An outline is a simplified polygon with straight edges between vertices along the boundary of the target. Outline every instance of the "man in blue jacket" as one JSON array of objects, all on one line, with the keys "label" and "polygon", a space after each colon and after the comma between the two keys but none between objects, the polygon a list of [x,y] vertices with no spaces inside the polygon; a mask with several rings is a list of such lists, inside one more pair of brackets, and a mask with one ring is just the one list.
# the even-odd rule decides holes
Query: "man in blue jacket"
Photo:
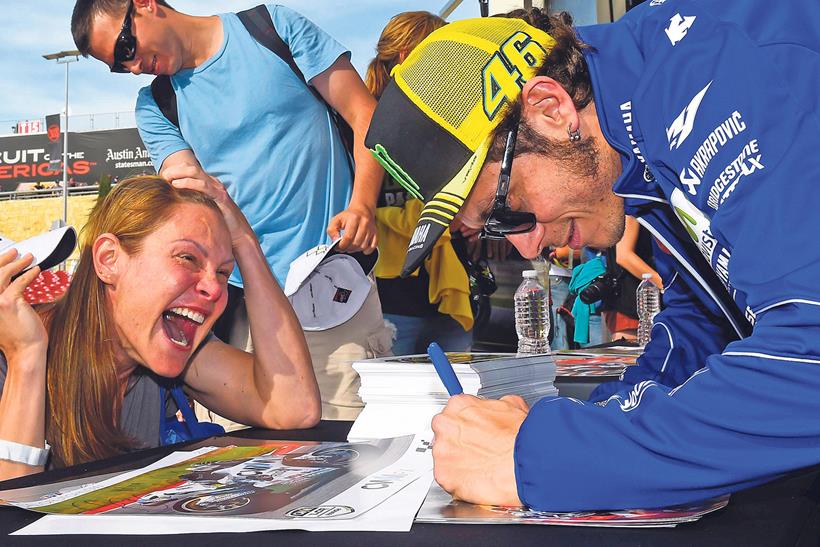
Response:
[{"label": "man in blue jacket", "polygon": [[563,398],[542,401],[530,409],[517,396],[495,401],[458,395],[433,422],[436,480],[457,497],[477,503],[526,504],[544,511],[663,506],[707,498],[765,482],[788,471],[820,462],[820,248],[816,240],[820,227],[820,157],[815,150],[820,141],[820,10],[814,1],[800,0],[775,6],[764,1],[651,0],[612,24],[572,29],[568,17],[518,12],[529,20],[496,18],[455,22],[431,35],[397,70],[374,115],[366,143],[390,173],[427,204],[408,250],[405,272],[412,272],[457,213],[467,227],[483,228],[486,236],[508,238],[524,256],[533,257],[547,246],[608,247],[622,236],[624,213],[635,216],[668,251],[676,274],[664,280],[666,309],[656,318],[650,345],[617,385],[600,389],[595,403]]}]

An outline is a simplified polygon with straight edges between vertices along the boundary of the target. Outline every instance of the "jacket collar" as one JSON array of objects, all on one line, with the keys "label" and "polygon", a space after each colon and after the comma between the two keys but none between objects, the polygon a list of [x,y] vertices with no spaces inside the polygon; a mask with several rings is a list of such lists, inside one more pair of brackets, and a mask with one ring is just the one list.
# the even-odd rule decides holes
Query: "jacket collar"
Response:
[{"label": "jacket collar", "polygon": [[643,137],[636,119],[633,100],[644,70],[643,54],[634,38],[633,30],[623,21],[608,24],[578,27],[576,31],[581,40],[592,47],[583,52],[588,65],[600,127],[607,142],[620,153],[622,160],[622,174],[614,183],[613,190],[617,195],[624,197],[628,214],[633,206],[646,205],[647,201],[667,203],[666,199],[646,164],[643,152]]}]

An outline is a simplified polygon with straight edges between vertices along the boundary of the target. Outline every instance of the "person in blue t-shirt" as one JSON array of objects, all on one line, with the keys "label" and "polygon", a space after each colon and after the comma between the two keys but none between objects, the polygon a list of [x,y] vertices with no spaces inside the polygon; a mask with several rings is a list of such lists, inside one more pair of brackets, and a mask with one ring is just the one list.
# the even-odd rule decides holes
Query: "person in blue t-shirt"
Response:
[{"label": "person in blue t-shirt", "polygon": [[[361,144],[376,103],[350,62],[348,51],[314,24],[285,6],[267,5],[270,19],[307,83],[352,127],[354,138],[355,174],[351,172],[348,155],[328,108],[285,61],[257,41],[233,12],[203,18],[178,12],[162,0],[78,0],[72,18],[72,31],[78,50],[105,63],[114,72],[169,75],[178,111],[178,127],[165,117],[147,86],[141,90],[137,99],[136,114],[139,131],[159,174],[168,180],[207,180],[208,174],[220,180],[246,216],[279,283],[283,285],[291,262],[306,250],[341,236],[340,250],[374,252],[377,243],[374,214],[383,171]],[[351,329],[306,332],[323,397],[325,418],[354,418],[361,406],[356,393],[359,384],[349,361],[384,352],[390,343],[373,344],[386,336],[375,287],[355,318],[357,338],[351,339]],[[227,327],[232,345],[252,349],[242,307],[242,277],[233,271],[230,308],[238,323]]]}]

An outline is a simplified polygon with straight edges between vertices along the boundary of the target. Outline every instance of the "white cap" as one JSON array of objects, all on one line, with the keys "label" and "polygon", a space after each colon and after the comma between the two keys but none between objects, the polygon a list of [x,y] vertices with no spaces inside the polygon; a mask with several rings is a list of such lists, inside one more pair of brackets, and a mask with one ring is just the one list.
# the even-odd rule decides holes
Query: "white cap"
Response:
[{"label": "white cap", "polygon": [[643,278],[641,279],[650,279],[652,278],[652,274],[650,273],[643,273],[641,277]]},{"label": "white cap", "polygon": [[523,278],[537,278],[538,274],[536,270],[524,270],[522,273]]},{"label": "white cap", "polygon": [[292,262],[286,280],[284,290],[304,330],[309,331],[320,331],[335,327],[349,320],[361,308],[374,283],[369,276],[378,260],[378,251],[366,256],[363,252],[343,253],[335,248],[340,240],[338,239],[329,245],[320,245],[305,252]]},{"label": "white cap", "polygon": [[34,261],[28,269],[34,266],[39,266],[43,270],[49,269],[59,264],[71,255],[76,245],[76,230],[71,226],[66,226],[29,238],[20,242],[16,242],[0,235],[0,253],[12,248],[16,248],[20,256],[30,252],[34,257]]}]

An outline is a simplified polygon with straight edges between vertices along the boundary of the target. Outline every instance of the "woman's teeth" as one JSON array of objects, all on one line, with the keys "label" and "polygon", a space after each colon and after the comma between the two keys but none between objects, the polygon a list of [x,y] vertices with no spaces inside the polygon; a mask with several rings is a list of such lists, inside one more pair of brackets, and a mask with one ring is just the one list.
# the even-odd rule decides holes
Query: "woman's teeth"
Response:
[{"label": "woman's teeth", "polygon": [[178,307],[172,308],[169,311],[176,314],[190,319],[198,324],[202,324],[205,318],[204,314],[182,307]]}]

